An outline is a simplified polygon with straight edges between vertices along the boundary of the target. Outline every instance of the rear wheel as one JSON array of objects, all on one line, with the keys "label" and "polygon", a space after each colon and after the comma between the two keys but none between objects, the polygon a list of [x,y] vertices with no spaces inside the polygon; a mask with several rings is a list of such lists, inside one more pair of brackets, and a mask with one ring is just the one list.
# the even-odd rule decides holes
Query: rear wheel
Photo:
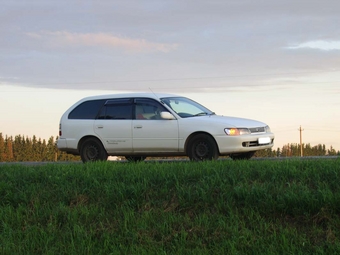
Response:
[{"label": "rear wheel", "polygon": [[200,134],[195,136],[189,141],[187,153],[190,159],[191,160],[196,161],[213,160],[218,158],[218,149],[214,139],[210,136],[205,134]]},{"label": "rear wheel", "polygon": [[146,156],[125,156],[126,160],[128,160],[130,162],[140,162],[145,160],[146,158]]},{"label": "rear wheel", "polygon": [[94,138],[89,138],[83,142],[80,149],[80,154],[81,158],[84,163],[94,161],[103,161],[107,160],[108,155],[102,144],[98,139]]},{"label": "rear wheel", "polygon": [[234,160],[248,160],[256,153],[253,151],[249,152],[237,154],[234,154],[230,155],[230,159],[231,158]]}]

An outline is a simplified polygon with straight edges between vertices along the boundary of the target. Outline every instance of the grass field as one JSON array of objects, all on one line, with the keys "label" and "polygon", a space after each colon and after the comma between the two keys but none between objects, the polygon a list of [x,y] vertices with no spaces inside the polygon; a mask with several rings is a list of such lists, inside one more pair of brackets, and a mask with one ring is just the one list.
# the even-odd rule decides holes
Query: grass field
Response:
[{"label": "grass field", "polygon": [[104,162],[88,164],[48,164],[44,166],[0,165],[0,254],[183,254],[340,254],[340,160],[235,161],[150,163],[143,162],[139,163]]}]

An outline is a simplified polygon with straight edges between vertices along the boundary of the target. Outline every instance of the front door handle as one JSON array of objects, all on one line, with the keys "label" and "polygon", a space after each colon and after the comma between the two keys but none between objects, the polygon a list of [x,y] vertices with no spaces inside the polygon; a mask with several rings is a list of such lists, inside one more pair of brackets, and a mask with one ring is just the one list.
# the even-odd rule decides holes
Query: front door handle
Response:
[{"label": "front door handle", "polygon": [[142,125],[137,125],[133,127],[136,129],[141,129],[142,127]]}]

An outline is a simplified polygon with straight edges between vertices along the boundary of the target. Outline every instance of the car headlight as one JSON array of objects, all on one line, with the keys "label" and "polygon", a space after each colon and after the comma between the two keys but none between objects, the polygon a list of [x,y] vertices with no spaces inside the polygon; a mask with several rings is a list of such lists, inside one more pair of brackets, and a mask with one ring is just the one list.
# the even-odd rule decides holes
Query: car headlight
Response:
[{"label": "car headlight", "polygon": [[265,127],[265,132],[268,133],[272,132],[271,131],[270,127],[268,126]]},{"label": "car headlight", "polygon": [[225,128],[224,130],[227,135],[231,136],[235,136],[251,134],[250,130],[247,128]]}]

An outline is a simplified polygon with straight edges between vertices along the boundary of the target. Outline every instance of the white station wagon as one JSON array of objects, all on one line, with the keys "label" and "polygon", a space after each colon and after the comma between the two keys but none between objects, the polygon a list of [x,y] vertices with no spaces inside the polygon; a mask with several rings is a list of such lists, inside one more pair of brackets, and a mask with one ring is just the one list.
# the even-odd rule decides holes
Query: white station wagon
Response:
[{"label": "white station wagon", "polygon": [[59,135],[57,146],[59,150],[76,155],[80,155],[83,162],[102,160],[107,160],[108,156],[122,156],[131,161],[140,161],[153,156],[187,156],[192,160],[197,161],[217,159],[221,155],[228,155],[233,159],[250,159],[257,150],[267,149],[273,147],[274,135],[266,124],[258,121],[234,117],[220,116],[189,98],[168,94],[136,93],[127,94],[104,95],[84,98],[75,104],[65,112],[61,118],[59,128]]}]

